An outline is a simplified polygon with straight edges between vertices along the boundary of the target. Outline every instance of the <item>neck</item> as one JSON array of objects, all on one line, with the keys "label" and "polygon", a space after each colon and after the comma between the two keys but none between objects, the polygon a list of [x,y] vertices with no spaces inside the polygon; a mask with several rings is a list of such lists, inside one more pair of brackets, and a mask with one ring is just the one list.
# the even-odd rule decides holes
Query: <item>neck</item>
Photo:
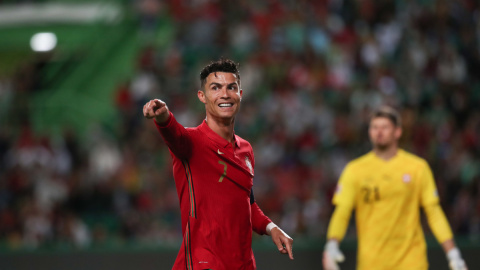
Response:
[{"label": "neck", "polygon": [[217,119],[213,117],[208,117],[207,115],[206,122],[210,129],[211,129],[216,133],[226,140],[231,143],[234,141],[234,118],[230,119]]},{"label": "neck", "polygon": [[394,146],[388,147],[384,149],[378,147],[374,147],[373,151],[377,157],[386,161],[390,160],[392,158],[396,155],[398,151],[398,148],[395,144]]}]

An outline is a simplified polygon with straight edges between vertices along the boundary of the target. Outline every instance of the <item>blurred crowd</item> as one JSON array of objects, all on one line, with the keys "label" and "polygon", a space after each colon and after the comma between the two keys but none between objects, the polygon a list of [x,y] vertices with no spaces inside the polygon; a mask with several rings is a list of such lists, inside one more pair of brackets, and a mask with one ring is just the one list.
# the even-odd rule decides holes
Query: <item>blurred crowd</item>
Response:
[{"label": "blurred crowd", "polygon": [[323,239],[333,207],[330,201],[338,178],[346,163],[370,150],[367,132],[369,113],[381,104],[389,104],[399,109],[403,118],[403,133],[401,147],[426,159],[432,167],[444,210],[456,235],[480,244],[480,77],[480,7],[477,1],[463,0],[456,1],[356,0],[290,1],[140,0],[133,3],[138,15],[139,34],[145,45],[139,52],[134,73],[118,85],[113,98],[118,111],[117,129],[108,132],[100,125],[88,126],[87,136],[81,138],[76,131],[66,128],[62,135],[46,136],[35,134],[30,123],[27,97],[34,92],[37,78],[34,68],[22,68],[13,77],[0,78],[0,116],[7,117],[0,131],[0,241],[9,247],[36,247],[58,243],[84,248],[109,242],[124,243],[131,241],[152,244],[177,243],[181,238],[178,200],[172,175],[170,155],[151,121],[143,118],[142,109],[145,102],[153,98],[162,98],[183,126],[197,126],[205,118],[203,105],[197,100],[200,68],[223,55],[240,63],[241,87],[244,93],[241,110],[236,119],[235,133],[251,142],[256,160],[254,187],[257,202],[266,214],[292,236]]}]

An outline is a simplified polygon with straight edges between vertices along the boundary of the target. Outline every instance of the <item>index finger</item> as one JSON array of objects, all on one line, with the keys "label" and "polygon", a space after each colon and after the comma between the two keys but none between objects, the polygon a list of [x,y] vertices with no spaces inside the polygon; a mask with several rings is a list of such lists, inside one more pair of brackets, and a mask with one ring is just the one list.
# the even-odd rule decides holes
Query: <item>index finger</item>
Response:
[{"label": "index finger", "polygon": [[163,106],[161,105],[164,104],[164,102],[159,99],[155,99],[153,100],[155,104],[155,105],[159,106]]},{"label": "index finger", "polygon": [[285,248],[288,254],[290,259],[293,260],[294,260],[293,255],[293,246],[292,241],[294,241],[290,238],[287,238],[287,241],[284,241]]}]

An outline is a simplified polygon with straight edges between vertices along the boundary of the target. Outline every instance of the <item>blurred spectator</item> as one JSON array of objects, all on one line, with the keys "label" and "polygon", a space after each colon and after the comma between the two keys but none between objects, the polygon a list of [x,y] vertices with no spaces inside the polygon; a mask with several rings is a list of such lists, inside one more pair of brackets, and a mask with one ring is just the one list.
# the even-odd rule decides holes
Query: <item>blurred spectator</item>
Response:
[{"label": "blurred spectator", "polygon": [[[255,197],[266,213],[292,236],[319,237],[324,235],[332,207],[330,201],[338,177],[346,162],[368,151],[365,137],[369,111],[383,103],[397,106],[402,112],[404,131],[401,146],[427,159],[435,174],[443,206],[456,234],[480,242],[480,80],[477,75],[480,68],[480,35],[479,4],[474,1],[249,1],[174,1],[145,0],[133,2],[138,12],[140,38],[145,44],[139,51],[134,73],[120,83],[113,103],[118,111],[118,129],[108,132],[98,125],[83,137],[67,126],[63,135],[47,137],[34,133],[29,115],[37,112],[29,106],[26,96],[38,90],[43,66],[34,63],[20,67],[13,76],[0,76],[0,239],[12,247],[37,247],[54,242],[67,242],[77,247],[99,245],[110,239],[130,240],[151,244],[172,243],[181,239],[180,217],[168,150],[158,137],[154,125],[141,117],[141,108],[146,100],[160,96],[165,99],[181,124],[191,127],[201,122],[201,103],[189,93],[198,89],[196,67],[221,56],[233,57],[240,65],[245,102],[236,124],[236,132],[250,141],[256,150]],[[159,45],[153,41],[162,22],[174,33]]]}]

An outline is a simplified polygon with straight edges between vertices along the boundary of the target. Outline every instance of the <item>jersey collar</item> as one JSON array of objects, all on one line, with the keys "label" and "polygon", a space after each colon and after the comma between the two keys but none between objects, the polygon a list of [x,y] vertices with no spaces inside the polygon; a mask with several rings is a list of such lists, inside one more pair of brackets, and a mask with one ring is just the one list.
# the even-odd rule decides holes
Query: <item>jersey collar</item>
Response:
[{"label": "jersey collar", "polygon": [[[217,144],[222,147],[225,148],[232,144],[226,140],[220,136],[220,135],[215,132],[207,125],[206,120],[203,120],[202,124],[199,127],[200,130],[204,132],[207,136]],[[235,143],[236,147],[240,147],[240,140],[238,136],[234,134],[233,134],[235,141]]]},{"label": "jersey collar", "polygon": [[399,156],[403,155],[404,151],[403,149],[399,148],[398,147],[397,152],[391,159],[387,160],[385,160],[377,156],[374,152],[375,151],[370,151],[369,155],[370,154],[372,158],[383,163],[388,164],[394,163],[399,157]]}]

